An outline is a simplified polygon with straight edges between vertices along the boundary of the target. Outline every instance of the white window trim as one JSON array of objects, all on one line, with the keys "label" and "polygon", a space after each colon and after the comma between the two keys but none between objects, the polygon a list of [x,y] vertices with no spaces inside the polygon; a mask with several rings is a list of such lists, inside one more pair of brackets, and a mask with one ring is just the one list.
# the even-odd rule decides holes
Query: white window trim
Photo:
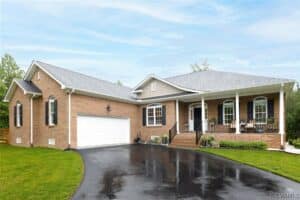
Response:
[{"label": "white window trim", "polygon": [[233,121],[235,118],[235,101],[233,100],[225,100],[223,103],[223,125],[228,125],[231,123],[226,123],[225,120],[225,104],[229,105],[230,103],[232,105],[233,109]]},{"label": "white window trim", "polygon": [[54,126],[55,124],[54,125],[54,120],[52,116],[51,107],[52,104],[54,106],[55,99],[51,99],[53,98],[49,99],[48,106],[48,122],[49,126]]},{"label": "white window trim", "polygon": [[[149,127],[162,126],[162,122],[161,124],[156,124],[156,110],[157,108],[161,108],[162,111],[162,105],[160,104],[156,104],[158,105],[151,105],[146,107],[146,123],[147,127]],[[148,121],[148,111],[149,109],[153,109],[153,118],[154,122],[153,124],[149,124]]]},{"label": "white window trim", "polygon": [[[262,125],[267,124],[268,118],[268,101],[267,97],[261,96],[254,98],[253,103],[253,119],[254,119],[256,124]],[[256,122],[256,110],[255,108],[257,103],[261,102],[264,101],[266,106],[266,119],[265,117],[266,121],[264,122]]]},{"label": "white window trim", "polygon": [[21,116],[20,112],[21,104],[19,103],[17,103],[16,108],[16,125],[17,127],[21,127]]}]

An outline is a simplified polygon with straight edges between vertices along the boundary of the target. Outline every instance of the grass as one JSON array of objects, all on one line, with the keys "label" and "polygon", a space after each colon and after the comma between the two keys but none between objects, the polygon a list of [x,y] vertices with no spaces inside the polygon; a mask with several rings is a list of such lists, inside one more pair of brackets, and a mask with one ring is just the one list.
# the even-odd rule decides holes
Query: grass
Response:
[{"label": "grass", "polygon": [[202,148],[198,150],[201,152],[205,152],[213,154],[233,160],[261,169],[271,172],[275,174],[280,175],[298,182],[300,182],[300,155],[290,154],[282,152],[273,151],[253,150],[247,150],[225,149]]},{"label": "grass", "polygon": [[32,200],[53,199],[69,199],[80,183],[83,175],[83,162],[79,154],[75,152],[43,148],[28,148],[9,146],[11,145],[0,144],[0,200],[12,199],[17,200],[28,199]]}]

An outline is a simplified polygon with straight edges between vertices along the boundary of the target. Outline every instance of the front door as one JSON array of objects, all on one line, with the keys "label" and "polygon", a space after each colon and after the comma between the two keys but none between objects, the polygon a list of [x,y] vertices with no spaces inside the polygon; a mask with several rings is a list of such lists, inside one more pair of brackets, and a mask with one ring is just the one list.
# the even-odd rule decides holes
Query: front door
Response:
[{"label": "front door", "polygon": [[194,131],[198,131],[200,130],[201,132],[202,128],[202,116],[201,112],[202,114],[202,109],[200,108],[194,108]]}]

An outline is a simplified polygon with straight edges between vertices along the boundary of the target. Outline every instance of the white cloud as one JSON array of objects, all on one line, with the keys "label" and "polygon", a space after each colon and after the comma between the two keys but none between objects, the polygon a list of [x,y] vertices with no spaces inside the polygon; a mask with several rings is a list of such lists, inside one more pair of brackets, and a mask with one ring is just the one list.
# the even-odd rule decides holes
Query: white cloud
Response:
[{"label": "white cloud", "polygon": [[[234,17],[234,10],[229,6],[213,1],[194,0],[184,1],[179,0],[156,1],[118,0],[111,1],[107,0],[87,0],[83,1],[77,0],[29,0],[25,1],[17,0],[10,0],[10,2],[21,3],[25,6],[36,10],[40,12],[47,13],[51,15],[62,15],[66,12],[68,12],[67,8],[72,6],[72,10],[75,6],[81,8],[85,7],[103,9],[113,9],[141,15],[151,17],[151,18],[167,22],[183,24],[187,24],[210,25],[220,23],[225,23],[232,20]],[[200,12],[192,13],[188,7],[192,7],[195,6],[203,8],[204,10]]]},{"label": "white cloud", "polygon": [[128,38],[124,38],[107,34],[94,31],[87,30],[86,33],[99,39],[108,41],[116,43],[126,44],[140,46],[153,46],[158,44],[160,43],[156,40],[152,39],[148,37],[140,37]]},{"label": "white cloud", "polygon": [[276,42],[300,42],[300,13],[298,10],[297,12],[286,16],[271,18],[259,21],[251,25],[246,29],[249,33],[267,40],[270,40]]},{"label": "white cloud", "polygon": [[47,45],[42,45],[44,46],[38,45],[5,45],[3,48],[6,50],[25,51],[25,52],[29,51],[40,52],[44,52],[59,53],[68,54],[87,55],[110,55],[109,53],[97,51],[83,50],[77,50],[65,48],[57,47],[51,47]]}]

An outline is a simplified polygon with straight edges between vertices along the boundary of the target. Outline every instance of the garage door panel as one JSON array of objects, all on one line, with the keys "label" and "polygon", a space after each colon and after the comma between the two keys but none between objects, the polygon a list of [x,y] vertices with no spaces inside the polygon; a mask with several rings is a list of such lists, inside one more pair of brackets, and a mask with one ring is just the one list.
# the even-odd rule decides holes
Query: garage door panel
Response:
[{"label": "garage door panel", "polygon": [[80,148],[98,146],[111,145],[122,144],[126,144],[130,143],[130,119],[101,117],[87,116],[77,116],[77,146]]}]

